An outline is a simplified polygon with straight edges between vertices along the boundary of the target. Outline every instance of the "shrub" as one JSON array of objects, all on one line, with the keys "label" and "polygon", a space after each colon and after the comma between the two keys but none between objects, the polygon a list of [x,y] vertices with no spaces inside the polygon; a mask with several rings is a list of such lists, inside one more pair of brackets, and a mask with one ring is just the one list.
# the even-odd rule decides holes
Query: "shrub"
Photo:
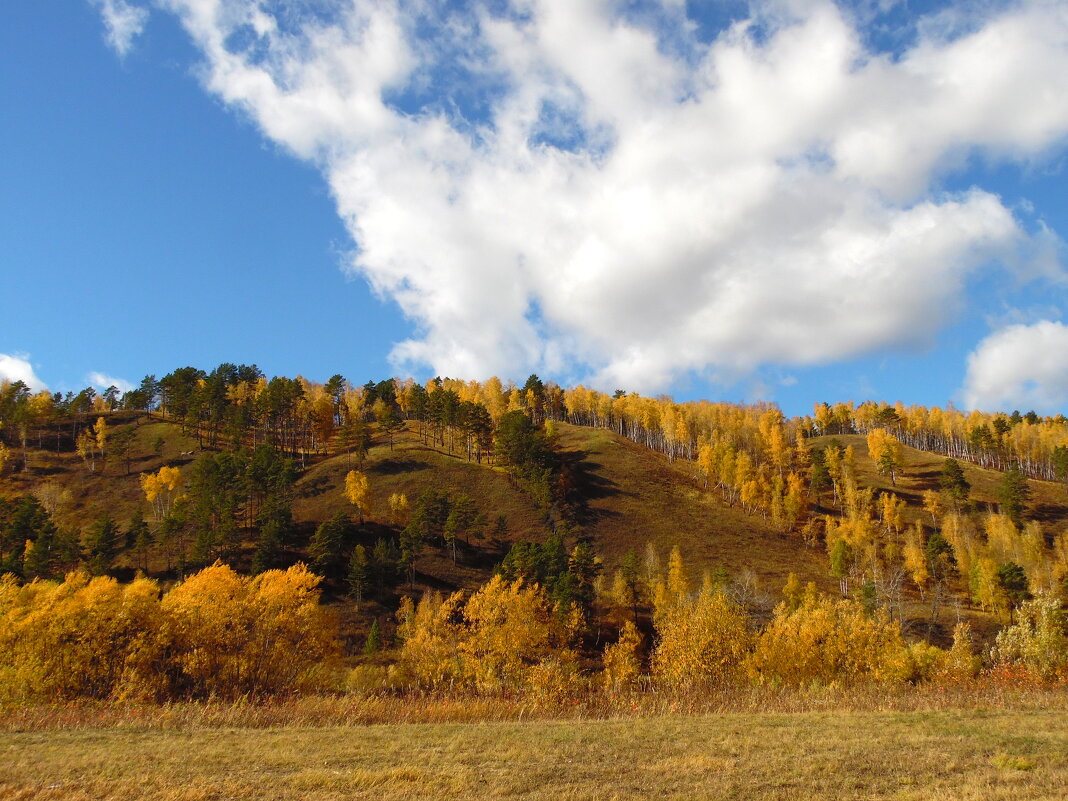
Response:
[{"label": "shrub", "polygon": [[998,666],[1013,665],[1021,666],[1043,679],[1051,679],[1064,672],[1068,666],[1068,637],[1065,630],[1065,617],[1055,596],[1043,593],[1019,606],[1015,614],[1016,622],[998,633],[992,653],[993,662]]},{"label": "shrub", "polygon": [[318,577],[300,563],[284,571],[270,570],[251,578],[239,576],[227,566],[217,562],[171,590],[162,601],[164,620],[160,641],[167,652],[174,654],[169,664],[171,685],[166,694],[192,697],[258,695],[317,688],[328,684],[337,657],[336,624],[319,602]]},{"label": "shrub", "polygon": [[631,686],[637,681],[640,671],[640,658],[641,636],[634,624],[629,620],[624,623],[617,642],[606,647],[604,651],[602,680],[606,689],[611,692],[618,692]]},{"label": "shrub", "polygon": [[157,583],[140,577],[126,586],[106,577],[91,579],[83,573],[70,573],[62,583],[36,581],[19,588],[12,578],[0,579],[0,652],[6,655],[0,667],[0,694],[8,699],[131,698],[153,697],[159,699],[266,695],[327,686],[332,680],[338,650],[334,620],[318,603],[318,578],[299,565],[284,571],[269,571],[251,579],[242,577],[218,563],[185,580],[161,599]]},{"label": "shrub", "polygon": [[798,686],[816,683],[851,682],[860,680],[899,681],[908,678],[913,669],[909,654],[897,628],[882,610],[870,617],[859,603],[847,600],[833,600],[810,592],[799,607],[792,611],[785,605],[779,605],[773,619],[759,637],[749,664],[751,672],[758,680]]},{"label": "shrub", "polygon": [[735,678],[735,674],[749,650],[752,639],[744,611],[721,590],[716,588],[702,591],[692,598],[680,598],[674,603],[663,606],[656,619],[656,627],[659,640],[652,658],[653,678],[670,686],[678,687],[701,682],[729,683]]},{"label": "shrub", "polygon": [[36,580],[20,588],[10,576],[0,580],[0,651],[6,655],[0,668],[0,693],[10,699],[68,699],[78,697],[105,698],[119,693],[122,686],[134,679],[135,666],[143,661],[146,650],[153,650],[161,619],[158,588],[154,582],[140,578],[125,587],[109,577],[90,578],[84,572],[73,572],[60,583]]},{"label": "shrub", "polygon": [[432,689],[457,684],[485,692],[519,689],[528,683],[530,669],[549,659],[557,659],[562,665],[573,660],[573,654],[564,645],[567,635],[540,587],[520,580],[510,582],[497,575],[464,603],[462,593],[456,593],[443,600],[437,593],[428,593],[416,606],[406,599],[398,613],[399,633],[404,642],[399,665],[415,685]]}]

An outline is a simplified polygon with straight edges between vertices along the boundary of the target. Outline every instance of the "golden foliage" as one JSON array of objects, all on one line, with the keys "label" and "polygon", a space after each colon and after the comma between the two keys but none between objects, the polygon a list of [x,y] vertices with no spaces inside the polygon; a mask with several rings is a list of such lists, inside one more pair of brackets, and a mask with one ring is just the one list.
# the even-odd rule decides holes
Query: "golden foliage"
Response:
[{"label": "golden foliage", "polygon": [[954,630],[953,644],[950,650],[941,652],[939,657],[930,676],[931,680],[945,684],[956,684],[973,679],[978,675],[981,663],[979,657],[975,654],[972,642],[972,632],[969,624],[963,622],[957,624]]},{"label": "golden foliage", "polygon": [[398,627],[397,634],[404,642],[400,660],[400,668],[409,675],[414,684],[432,689],[455,681],[461,674],[458,649],[460,634],[458,620],[463,598],[463,592],[454,593],[444,600],[438,592],[427,592],[417,605],[405,596],[397,613]]},{"label": "golden foliage", "polygon": [[534,663],[547,656],[552,649],[551,634],[551,611],[544,593],[535,584],[525,588],[522,581],[505,582],[498,575],[471,597],[464,610],[468,633],[461,647],[468,673],[480,690],[518,683],[521,679],[525,665]]},{"label": "golden foliage", "polygon": [[524,696],[538,706],[550,708],[578,695],[583,688],[585,683],[580,673],[575,655],[568,650],[545,658],[527,668],[525,677]]},{"label": "golden foliage", "polygon": [[624,623],[617,642],[606,647],[604,651],[602,680],[606,689],[612,692],[618,692],[633,685],[638,679],[640,672],[641,635],[633,623],[629,620]]},{"label": "golden foliage", "polygon": [[682,603],[688,594],[690,587],[679,546],[675,544],[669,555],[666,591],[672,603]]},{"label": "golden foliage", "polygon": [[1003,665],[1018,664],[1046,680],[1068,672],[1068,635],[1065,630],[1065,616],[1057,597],[1047,593],[1039,593],[1035,598],[1020,605],[1015,612],[1015,623],[999,632],[992,653],[994,663]]},{"label": "golden foliage", "polygon": [[656,625],[659,642],[653,654],[652,663],[653,677],[668,685],[678,687],[702,681],[722,682],[731,681],[749,649],[751,638],[745,613],[722,590],[716,589],[710,592],[702,591],[693,599],[684,598],[668,605],[657,612]]},{"label": "golden foliage", "polygon": [[347,500],[357,508],[361,518],[370,516],[371,510],[370,486],[368,478],[363,472],[356,470],[350,470],[345,477],[345,486],[344,493]]},{"label": "golden foliage", "polygon": [[225,564],[217,563],[186,580],[165,596],[162,604],[165,620],[161,637],[167,649],[174,652],[175,681],[182,693],[196,696],[219,695],[269,694],[320,684],[336,655],[335,624],[326,610],[318,604],[318,578],[301,563],[284,571],[270,570],[251,578],[240,576]]},{"label": "golden foliage", "polygon": [[867,434],[866,441],[870,457],[875,463],[879,472],[890,476],[892,481],[896,483],[896,474],[903,464],[903,450],[901,442],[892,434],[883,428],[874,428]]},{"label": "golden foliage", "polygon": [[409,519],[409,502],[405,493],[392,493],[388,499],[388,503],[390,510],[390,522],[395,525],[402,526],[406,525]]},{"label": "golden foliage", "polygon": [[888,532],[899,533],[903,526],[903,518],[906,507],[906,502],[893,493],[885,492],[880,495],[880,516],[883,524]]},{"label": "golden foliage", "polygon": [[943,513],[943,500],[942,495],[934,490],[923,490],[922,496],[924,510],[931,515],[932,525],[937,526],[940,519]]},{"label": "golden foliage", "polygon": [[76,440],[76,453],[82,458],[84,462],[90,466],[91,471],[95,471],[95,450],[96,439],[89,430],[83,430],[78,436]]},{"label": "golden foliage", "polygon": [[905,568],[916,585],[922,591],[927,585],[930,579],[926,554],[924,548],[924,542],[922,526],[918,521],[907,533],[902,553]]},{"label": "golden foliage", "polygon": [[794,572],[790,572],[786,583],[783,589],[784,602],[789,610],[796,610],[802,603],[804,596],[804,591],[799,578]]},{"label": "golden foliage", "polygon": [[955,512],[945,516],[942,522],[941,532],[943,537],[951,546],[961,576],[969,577],[972,573],[972,568],[979,551],[979,545],[974,526],[970,518]]},{"label": "golden foliage", "polygon": [[161,698],[258,695],[325,687],[337,657],[336,624],[318,603],[317,578],[300,565],[285,571],[270,571],[251,579],[238,576],[227,567],[217,564],[185,580],[161,599],[157,584],[142,577],[125,586],[110,578],[71,573],[62,583],[35,581],[20,587],[8,576],[0,582],[0,651],[8,656],[0,667],[0,696],[17,699],[156,697]]},{"label": "golden foliage", "polygon": [[153,648],[160,621],[159,595],[156,583],[142,578],[124,586],[109,577],[90,578],[83,572],[70,573],[62,583],[34,581],[19,588],[9,574],[0,581],[0,652],[6,655],[0,662],[0,695],[12,699],[66,699],[78,697],[104,698],[121,693],[121,688],[132,679],[130,668],[143,660],[143,650]]},{"label": "golden foliage", "polygon": [[1003,610],[1007,602],[998,580],[997,564],[990,556],[983,555],[975,561],[970,572],[969,579],[973,600],[985,609],[992,610]]},{"label": "golden foliage", "polygon": [[183,478],[179,468],[164,466],[156,473],[140,474],[140,484],[147,500],[152,506],[157,522],[166,517],[171,509],[183,482]]},{"label": "golden foliage", "polygon": [[461,591],[443,600],[438,593],[429,593],[415,606],[407,598],[398,613],[399,634],[404,640],[400,663],[416,685],[432,688],[456,684],[468,686],[483,692],[492,692],[524,686],[530,682],[530,668],[552,658],[561,664],[574,660],[571,652],[562,645],[568,636],[554,616],[547,598],[539,586],[525,584],[521,579],[510,583],[496,576],[464,603]]},{"label": "golden foliage", "polygon": [[760,635],[748,664],[752,675],[759,680],[791,685],[826,684],[837,681],[851,682],[859,680],[900,681],[911,672],[908,653],[897,627],[883,611],[869,617],[860,604],[847,600],[833,600],[810,591],[797,609],[792,611],[785,603],[778,607],[774,618]]},{"label": "golden foliage", "polygon": [[97,420],[93,429],[93,434],[98,451],[103,455],[106,453],[109,434],[108,426],[104,417],[99,417]]}]

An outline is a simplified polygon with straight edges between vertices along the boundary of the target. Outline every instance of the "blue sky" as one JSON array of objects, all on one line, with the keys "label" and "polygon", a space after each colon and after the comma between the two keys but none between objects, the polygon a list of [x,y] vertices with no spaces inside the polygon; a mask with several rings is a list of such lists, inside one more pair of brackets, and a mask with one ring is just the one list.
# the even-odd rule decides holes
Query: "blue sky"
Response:
[{"label": "blue sky", "polygon": [[1062,3],[681,3],[674,0],[524,0],[460,3],[211,0],[58,0],[54,3],[8,3],[0,14],[0,260],[9,323],[0,330],[0,375],[72,391],[102,377],[133,381],[189,364],[209,369],[222,361],[256,363],[266,372],[324,380],[337,371],[358,383],[388,375],[542,377],[693,398],[774,399],[790,414],[806,414],[814,401],[857,400],[1068,411],[1068,327],[1064,326],[1065,147],[1068,136],[1068,15]]},{"label": "blue sky", "polygon": [[334,211],[327,187],[314,169],[282,153],[250,125],[203,92],[191,72],[196,56],[176,24],[160,14],[123,61],[104,44],[99,16],[87,3],[5,3],[0,45],[2,106],[9,112],[0,116],[0,242],[5,294],[20,301],[15,320],[0,332],[0,353],[28,353],[40,379],[55,389],[81,389],[94,371],[132,381],[188,364],[209,368],[223,361],[254,363],[275,374],[328,377],[338,370],[361,380],[389,374],[388,345],[407,330],[396,308],[373,299],[363,283],[345,277],[338,268],[353,244]]}]

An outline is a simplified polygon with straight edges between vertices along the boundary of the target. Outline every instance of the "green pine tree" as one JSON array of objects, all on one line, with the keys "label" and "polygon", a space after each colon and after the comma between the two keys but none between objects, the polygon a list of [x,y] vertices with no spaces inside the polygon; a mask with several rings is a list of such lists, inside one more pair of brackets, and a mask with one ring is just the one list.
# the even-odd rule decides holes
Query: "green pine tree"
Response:
[{"label": "green pine tree", "polygon": [[998,495],[1002,513],[1008,517],[1018,526],[1022,526],[1027,504],[1031,496],[1031,490],[1026,477],[1020,469],[1018,465],[1014,464],[1005,472],[1000,486]]},{"label": "green pine tree", "polygon": [[120,533],[117,524],[107,515],[103,515],[96,520],[90,531],[87,539],[90,571],[97,576],[104,575],[111,566],[114,559],[118,552],[120,543]]},{"label": "green pine tree", "polygon": [[381,636],[379,623],[377,617],[373,622],[364,646],[364,655],[371,655],[379,651],[381,647]]}]

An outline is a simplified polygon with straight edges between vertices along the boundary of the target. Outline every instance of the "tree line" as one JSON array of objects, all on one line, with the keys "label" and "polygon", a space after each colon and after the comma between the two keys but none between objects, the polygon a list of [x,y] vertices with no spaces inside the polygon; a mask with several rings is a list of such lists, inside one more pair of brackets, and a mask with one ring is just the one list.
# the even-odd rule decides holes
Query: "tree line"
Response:
[{"label": "tree line", "polygon": [[[427,593],[417,602],[405,598],[389,635],[374,627],[368,646],[393,648],[392,664],[369,662],[347,670],[341,662],[338,621],[318,601],[319,578],[301,565],[245,578],[220,563],[204,569],[165,591],[149,578],[126,584],[74,571],[62,581],[36,581],[22,586],[10,577],[0,578],[0,648],[7,657],[0,679],[0,699],[9,702],[83,698],[160,701],[353,691],[427,692],[518,696],[555,703],[580,694],[660,692],[759,685],[784,686],[962,684],[1010,674],[1014,680],[1059,681],[1068,676],[1068,638],[1058,602],[1043,593],[1021,604],[1012,624],[1005,627],[988,650],[977,649],[967,623],[956,626],[951,648],[907,642],[886,611],[867,609],[861,601],[827,596],[791,576],[772,615],[759,621],[750,614],[736,587],[708,575],[695,587],[676,548],[664,572],[650,559],[635,578],[636,603],[651,611],[651,631],[635,624],[630,616],[633,597],[602,596],[598,601],[621,621],[616,635],[591,647],[581,639],[585,623],[576,598],[555,597],[547,585],[501,572],[474,592]],[[515,558],[528,566],[557,557],[548,552]],[[572,552],[568,569],[580,584],[582,556]]]}]

